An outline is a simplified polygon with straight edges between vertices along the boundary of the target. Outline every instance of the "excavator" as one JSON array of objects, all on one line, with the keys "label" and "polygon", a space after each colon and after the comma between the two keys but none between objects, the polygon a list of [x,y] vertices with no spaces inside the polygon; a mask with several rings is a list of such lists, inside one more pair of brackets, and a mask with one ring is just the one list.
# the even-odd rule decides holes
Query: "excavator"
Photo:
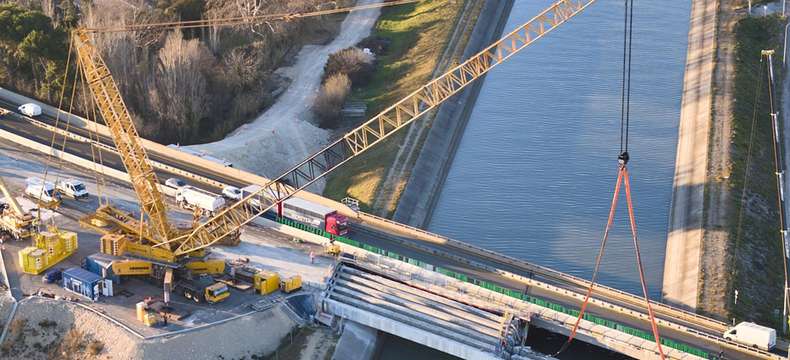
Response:
[{"label": "excavator", "polygon": [[[559,0],[535,17],[472,57],[428,83],[294,167],[204,222],[181,228],[168,221],[168,210],[157,178],[131,117],[110,71],[94,43],[93,37],[103,32],[179,29],[200,27],[245,25],[266,21],[290,21],[294,19],[412,3],[417,0],[403,0],[304,13],[277,14],[225,19],[216,19],[122,26],[102,29],[78,28],[71,33],[71,45],[77,56],[78,69],[112,137],[139,201],[141,215],[137,216],[122,211],[110,204],[102,205],[93,213],[80,220],[81,224],[103,234],[100,240],[101,252],[121,257],[149,261],[154,265],[149,275],[159,274],[166,288],[170,287],[174,270],[185,268],[219,269],[207,257],[207,249],[216,243],[238,244],[241,227],[274,208],[281,214],[282,202],[342,165],[419,119],[496,66],[583,11],[596,0]],[[200,261],[204,266],[189,265]]]}]

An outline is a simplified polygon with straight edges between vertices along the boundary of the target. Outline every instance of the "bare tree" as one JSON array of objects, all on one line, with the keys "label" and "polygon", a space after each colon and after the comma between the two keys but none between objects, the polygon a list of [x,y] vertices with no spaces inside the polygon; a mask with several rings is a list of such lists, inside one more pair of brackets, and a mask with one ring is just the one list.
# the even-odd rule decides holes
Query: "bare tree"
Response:
[{"label": "bare tree", "polygon": [[164,46],[159,52],[157,65],[155,70],[156,78],[156,86],[149,90],[153,109],[163,122],[163,127],[171,132],[180,139],[187,139],[199,129],[199,121],[205,114],[208,107],[207,84],[205,73],[213,66],[214,60],[207,48],[200,43],[198,39],[184,40],[180,31],[175,31],[166,37]]}]

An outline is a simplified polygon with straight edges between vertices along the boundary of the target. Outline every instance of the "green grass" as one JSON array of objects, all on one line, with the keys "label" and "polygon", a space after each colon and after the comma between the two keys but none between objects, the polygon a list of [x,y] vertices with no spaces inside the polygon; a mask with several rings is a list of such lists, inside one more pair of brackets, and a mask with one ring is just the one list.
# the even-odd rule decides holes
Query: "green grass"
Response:
[{"label": "green grass", "polygon": [[[464,1],[442,1],[434,0],[384,9],[376,25],[372,35],[388,38],[391,42],[386,54],[379,56],[376,70],[372,79],[366,86],[354,90],[352,96],[365,102],[368,106],[367,117],[371,117],[428,82],[445,47],[460,11],[464,6]],[[352,160],[329,177],[323,195],[337,200],[350,195],[360,200],[361,209],[369,211],[376,191],[382,182],[387,169],[392,163],[407,130],[403,129],[385,142]]]},{"label": "green grass", "polygon": [[[776,311],[781,315],[784,275],[783,268],[776,183],[774,169],[770,112],[765,64],[760,62],[762,49],[780,49],[784,25],[778,17],[748,17],[740,20],[735,29],[736,43],[736,60],[733,113],[732,158],[732,172],[729,180],[732,202],[730,214],[731,269],[735,275],[729,293],[739,292],[737,306],[731,296],[729,306],[732,316],[739,320],[749,320],[781,329],[781,320]],[[774,56],[774,70],[776,77],[776,107],[780,106],[780,93],[782,85],[781,61],[779,56]],[[756,120],[751,163],[747,170],[747,156],[753,120],[756,113]],[[742,192],[746,183],[746,202],[742,201]],[[740,221],[741,210],[744,218]]]}]

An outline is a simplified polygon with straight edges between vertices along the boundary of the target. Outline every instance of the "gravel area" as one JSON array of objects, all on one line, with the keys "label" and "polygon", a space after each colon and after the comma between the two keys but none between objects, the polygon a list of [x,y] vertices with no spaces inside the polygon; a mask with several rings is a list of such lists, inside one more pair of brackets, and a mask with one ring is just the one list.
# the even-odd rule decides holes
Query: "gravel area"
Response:
[{"label": "gravel area", "polygon": [[7,291],[3,290],[0,294],[0,333],[8,318],[10,312],[12,308],[13,300],[10,295]]},{"label": "gravel area", "polygon": [[128,359],[169,360],[177,358],[192,359],[239,359],[245,357],[250,358],[254,355],[263,356],[273,352],[279,345],[281,341],[296,325],[279,306],[267,311],[254,314],[218,325],[165,339],[145,340],[138,345],[135,353]]},{"label": "gravel area", "polygon": [[257,313],[221,324],[165,338],[146,340],[141,339],[97,314],[70,303],[45,299],[29,298],[21,303],[1,355],[0,359],[40,359],[59,358],[82,359],[173,359],[178,358],[201,359],[236,359],[267,355],[275,350],[284,338],[296,325],[279,306],[266,311]]}]

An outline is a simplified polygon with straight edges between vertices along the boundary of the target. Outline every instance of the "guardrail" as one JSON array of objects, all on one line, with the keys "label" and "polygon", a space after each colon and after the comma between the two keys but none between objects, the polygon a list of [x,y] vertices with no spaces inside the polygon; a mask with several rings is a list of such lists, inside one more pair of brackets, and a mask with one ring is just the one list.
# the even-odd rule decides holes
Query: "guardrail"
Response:
[{"label": "guardrail", "polygon": [[[374,219],[378,222],[390,223],[415,234],[420,234],[424,237],[431,237],[431,242],[446,244],[460,250],[482,256],[486,258],[530,271],[538,275],[571,283],[586,288],[590,286],[590,281],[555,270],[514,258],[504,254],[477,247],[472,245],[436,234],[414,227],[370,214],[362,213],[361,217]],[[729,328],[726,323],[691,312],[650,300],[656,312],[710,329],[721,334]],[[595,288],[597,292],[644,309],[644,299],[621,290],[596,283]]]}]

